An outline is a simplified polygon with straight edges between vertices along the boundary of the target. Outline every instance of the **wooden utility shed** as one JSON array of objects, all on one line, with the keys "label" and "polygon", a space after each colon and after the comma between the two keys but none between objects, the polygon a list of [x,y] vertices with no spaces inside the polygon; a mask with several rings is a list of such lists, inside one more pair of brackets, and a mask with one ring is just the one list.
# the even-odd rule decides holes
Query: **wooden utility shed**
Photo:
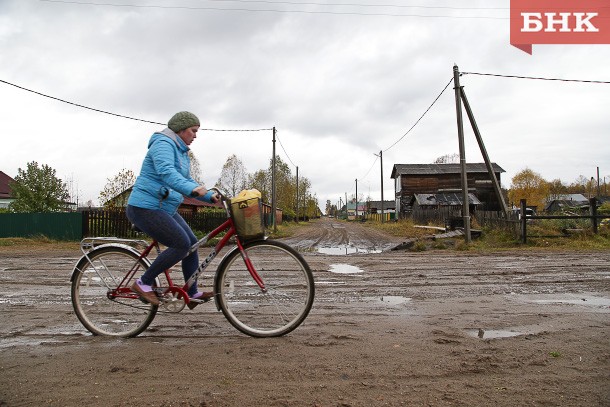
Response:
[{"label": "wooden utility shed", "polygon": [[[395,164],[390,178],[394,179],[396,203],[396,207],[402,215],[410,212],[414,194],[436,194],[457,193],[461,192],[461,169],[460,164]],[[493,184],[484,163],[467,163],[466,167],[467,171],[468,193],[474,194],[481,203],[481,208],[487,210],[502,210],[502,207],[495,194]],[[492,167],[497,180],[501,185],[501,173],[505,171],[498,165],[492,162]]]}]

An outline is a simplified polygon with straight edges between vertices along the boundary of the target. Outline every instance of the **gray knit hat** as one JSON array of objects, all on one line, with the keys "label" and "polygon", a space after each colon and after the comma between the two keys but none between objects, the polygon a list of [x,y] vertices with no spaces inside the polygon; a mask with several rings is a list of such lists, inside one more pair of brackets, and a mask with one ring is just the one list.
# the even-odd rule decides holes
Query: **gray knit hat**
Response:
[{"label": "gray knit hat", "polygon": [[185,111],[176,113],[169,121],[167,126],[176,133],[188,128],[195,126],[200,126],[200,122],[198,118],[192,113]]}]

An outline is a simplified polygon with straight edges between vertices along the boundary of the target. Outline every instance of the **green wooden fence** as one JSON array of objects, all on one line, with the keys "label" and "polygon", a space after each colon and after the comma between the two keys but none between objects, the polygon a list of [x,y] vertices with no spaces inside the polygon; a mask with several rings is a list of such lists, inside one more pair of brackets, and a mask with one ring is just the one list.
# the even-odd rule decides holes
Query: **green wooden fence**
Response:
[{"label": "green wooden fence", "polygon": [[4,213],[0,214],[0,238],[13,237],[26,237],[45,236],[52,239],[63,240],[80,240],[83,235],[83,217],[81,213],[73,212],[75,213]]},{"label": "green wooden fence", "polygon": [[[15,237],[26,237],[45,236],[52,239],[61,240],[79,240],[85,237],[101,236],[127,238],[142,237],[132,230],[131,224],[127,218],[124,209],[111,211],[107,210],[92,210],[80,212],[62,213],[0,213],[0,238]],[[187,212],[181,214],[189,226],[194,230],[206,233],[212,230],[226,220],[226,213],[222,210],[213,210],[215,211]],[[264,205],[265,217],[265,225],[269,227],[270,219],[270,209],[269,205]],[[281,223],[281,211],[278,211],[278,223]]]}]

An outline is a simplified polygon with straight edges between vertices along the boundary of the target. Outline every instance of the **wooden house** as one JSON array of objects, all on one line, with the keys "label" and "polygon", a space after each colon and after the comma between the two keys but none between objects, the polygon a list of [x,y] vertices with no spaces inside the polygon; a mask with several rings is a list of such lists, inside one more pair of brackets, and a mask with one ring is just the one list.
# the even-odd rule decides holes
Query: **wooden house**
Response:
[{"label": "wooden house", "polygon": [[[450,194],[455,193],[460,194],[462,190],[461,183],[461,164],[395,164],[391,174],[395,186],[396,208],[402,218],[411,212],[415,194]],[[476,206],[485,210],[501,210],[501,205],[494,191],[493,182],[488,173],[486,165],[482,163],[466,163],[468,189],[468,193],[474,195],[481,204]],[[499,184],[501,180],[501,173],[505,172],[499,165],[492,163],[493,171]]]}]

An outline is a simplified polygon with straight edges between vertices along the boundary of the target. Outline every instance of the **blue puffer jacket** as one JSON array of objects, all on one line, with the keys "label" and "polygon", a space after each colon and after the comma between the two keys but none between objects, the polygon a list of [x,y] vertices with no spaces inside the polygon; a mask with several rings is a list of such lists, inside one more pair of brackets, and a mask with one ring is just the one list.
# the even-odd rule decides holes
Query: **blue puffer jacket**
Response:
[{"label": "blue puffer jacket", "polygon": [[[183,195],[189,196],[194,188],[200,185],[190,177],[190,160],[188,156],[189,148],[178,135],[168,128],[160,132],[154,133],[148,142],[148,151],[142,165],[140,174],[137,178],[127,204],[137,207],[149,209],[160,209],[172,215],[176,213],[178,206],[183,202]],[[212,192],[210,192],[203,197],[198,198],[211,203]]]}]

